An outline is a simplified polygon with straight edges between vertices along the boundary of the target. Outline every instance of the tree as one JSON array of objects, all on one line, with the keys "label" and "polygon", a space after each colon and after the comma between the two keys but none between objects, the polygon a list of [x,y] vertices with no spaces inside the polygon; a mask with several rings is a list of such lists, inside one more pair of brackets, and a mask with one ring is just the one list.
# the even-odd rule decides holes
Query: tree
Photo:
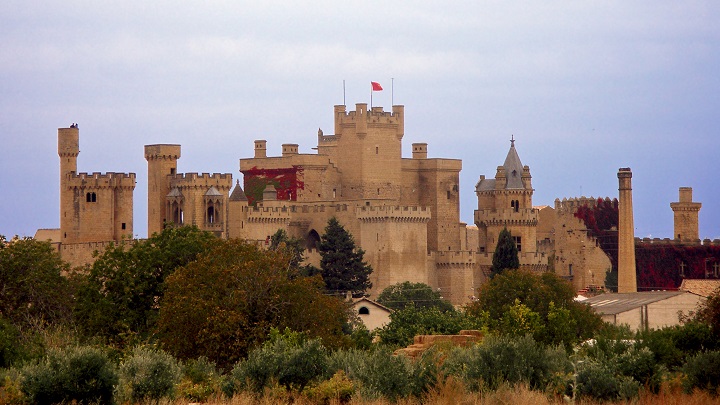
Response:
[{"label": "tree", "polygon": [[334,217],[329,220],[320,244],[319,251],[321,258],[321,273],[328,292],[335,294],[343,294],[350,291],[354,297],[362,296],[372,285],[369,279],[372,269],[368,264],[363,261],[364,251],[356,246],[353,238]]},{"label": "tree", "polygon": [[405,307],[410,306],[417,308],[429,308],[434,307],[444,311],[453,310],[452,304],[442,298],[439,292],[433,290],[429,285],[422,283],[414,283],[407,281],[389,286],[382,291],[377,298],[377,302],[391,309],[396,310],[404,309]]},{"label": "tree", "polygon": [[505,227],[500,233],[498,237],[498,242],[493,257],[490,277],[492,278],[507,269],[518,269],[520,265],[518,257],[518,251],[517,246],[510,232]]},{"label": "tree", "polygon": [[411,343],[415,335],[424,334],[428,335],[439,334],[456,334],[461,330],[481,329],[486,326],[484,320],[474,316],[468,316],[464,313],[456,310],[442,311],[436,307],[424,308],[409,307],[390,313],[390,323],[381,328],[377,333],[383,343],[393,346],[404,347]]},{"label": "tree", "polygon": [[239,240],[230,240],[219,243],[196,260],[177,270],[166,279],[166,292],[160,304],[158,335],[163,348],[180,358],[186,359],[204,356],[226,370],[266,340],[272,327],[306,333],[309,338],[320,338],[327,347],[339,347],[347,341],[342,331],[347,319],[345,304],[342,300],[323,294],[323,283],[320,277],[293,277],[293,271],[287,267],[287,257],[278,251],[265,251]]},{"label": "tree", "polygon": [[68,280],[62,275],[69,270],[69,265],[61,260],[59,253],[53,248],[49,242],[39,241],[29,238],[14,238],[8,243],[4,236],[0,235],[0,316],[18,327],[29,327],[35,325],[38,321],[52,323],[68,320],[71,313],[72,294]]},{"label": "tree", "polygon": [[144,340],[151,334],[155,325],[158,309],[158,303],[164,292],[164,280],[177,268],[195,260],[198,254],[204,251],[218,241],[216,237],[193,226],[170,227],[144,241],[135,241],[127,245],[111,245],[99,256],[90,268],[88,275],[82,280],[75,310],[76,319],[83,330],[90,336],[101,336],[114,343],[121,344],[135,343],[136,339]]},{"label": "tree", "polygon": [[712,331],[716,337],[720,337],[720,288],[714,291],[700,307],[696,315],[697,320],[710,326]]},{"label": "tree", "polygon": [[486,317],[490,320],[490,328],[499,332],[512,334],[514,329],[510,328],[517,320],[508,319],[506,314],[523,314],[534,317],[526,308],[539,316],[541,328],[536,328],[532,333],[537,340],[551,344],[565,343],[567,347],[583,339],[588,338],[603,325],[601,320],[588,305],[574,301],[574,291],[569,283],[553,273],[538,274],[519,270],[509,270],[501,273],[482,286],[479,291],[478,300],[470,304],[467,308],[468,313],[475,316]]}]

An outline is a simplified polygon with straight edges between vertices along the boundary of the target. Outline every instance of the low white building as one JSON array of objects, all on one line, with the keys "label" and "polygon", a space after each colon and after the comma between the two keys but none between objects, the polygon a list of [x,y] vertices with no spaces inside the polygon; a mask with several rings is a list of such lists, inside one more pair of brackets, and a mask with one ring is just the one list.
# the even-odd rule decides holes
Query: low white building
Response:
[{"label": "low white building", "polygon": [[355,313],[369,331],[372,331],[382,327],[390,322],[390,316],[392,310],[370,299],[364,297],[362,298],[354,299],[352,306]]},{"label": "low white building", "polygon": [[606,322],[617,325],[628,324],[632,330],[656,329],[680,324],[681,317],[697,310],[699,305],[704,302],[706,298],[694,293],[683,291],[653,291],[649,292],[619,293],[602,294],[588,299],[582,302],[591,306],[601,317]]}]

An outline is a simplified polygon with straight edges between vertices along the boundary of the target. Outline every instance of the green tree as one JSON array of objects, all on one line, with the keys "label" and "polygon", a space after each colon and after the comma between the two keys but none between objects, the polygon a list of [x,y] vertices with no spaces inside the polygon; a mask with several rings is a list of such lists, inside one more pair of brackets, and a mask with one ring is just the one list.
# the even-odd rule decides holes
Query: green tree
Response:
[{"label": "green tree", "polygon": [[278,250],[283,251],[287,254],[289,261],[289,265],[294,268],[300,268],[300,265],[304,259],[304,252],[303,241],[298,238],[291,238],[284,229],[278,229],[275,234],[271,235],[269,250]]},{"label": "green tree", "polygon": [[321,273],[328,292],[341,295],[350,291],[354,297],[362,296],[372,285],[369,279],[372,269],[368,264],[363,261],[364,251],[356,246],[351,234],[333,217],[329,220],[319,247],[319,252],[321,256]]},{"label": "green tree", "polygon": [[165,295],[160,303],[158,326],[159,339],[164,348],[179,358],[186,359],[204,356],[226,370],[266,340],[272,327],[306,333],[309,338],[320,338],[327,347],[337,347],[347,343],[342,331],[348,317],[343,300],[323,294],[323,283],[321,277],[293,277],[283,252],[265,251],[239,240],[223,241],[195,261],[177,270],[167,278]]},{"label": "green tree", "polygon": [[511,333],[511,330],[505,330],[502,321],[508,311],[519,303],[523,305],[539,315],[542,327],[532,332],[536,339],[542,342],[555,344],[563,343],[568,347],[581,340],[591,337],[601,327],[602,322],[589,306],[574,301],[574,291],[569,283],[553,273],[546,272],[539,274],[518,270],[509,270],[501,273],[482,286],[479,291],[478,300],[470,304],[467,308],[468,313],[475,316],[487,317],[490,321],[490,328],[502,333]]},{"label": "green tree", "polygon": [[517,246],[510,232],[505,227],[500,233],[498,237],[498,242],[495,250],[493,254],[491,272],[490,278],[492,278],[507,269],[518,269],[520,266]]},{"label": "green tree", "polygon": [[696,315],[697,320],[706,324],[709,325],[716,337],[720,337],[720,288],[713,292],[701,306]]},{"label": "green tree", "polygon": [[164,281],[175,269],[192,261],[202,252],[219,240],[210,233],[200,230],[195,226],[170,227],[144,241],[135,241],[127,245],[111,245],[99,256],[90,268],[86,278],[81,282],[75,312],[79,325],[89,336],[101,336],[116,344],[126,344],[145,339],[152,333],[157,318],[158,304],[164,292]]},{"label": "green tree", "polygon": [[408,306],[412,306],[416,308],[426,308],[435,307],[443,311],[453,310],[452,304],[442,298],[439,292],[433,290],[429,285],[422,283],[414,283],[407,281],[389,286],[382,291],[377,298],[377,302],[391,309],[396,310],[403,309]]},{"label": "green tree", "polygon": [[53,248],[49,242],[38,241],[31,238],[14,238],[9,242],[0,234],[0,315],[13,324],[21,328],[35,325],[40,321],[53,323],[68,320],[71,313],[72,295],[69,282],[63,275],[70,267],[61,260],[59,253]]},{"label": "green tree", "polygon": [[390,314],[390,323],[381,328],[377,333],[383,343],[393,346],[404,347],[411,343],[415,335],[456,334],[461,330],[483,329],[486,325],[486,320],[475,316],[468,316],[462,312],[454,310],[442,311],[436,307],[424,308],[417,308],[410,306]]}]

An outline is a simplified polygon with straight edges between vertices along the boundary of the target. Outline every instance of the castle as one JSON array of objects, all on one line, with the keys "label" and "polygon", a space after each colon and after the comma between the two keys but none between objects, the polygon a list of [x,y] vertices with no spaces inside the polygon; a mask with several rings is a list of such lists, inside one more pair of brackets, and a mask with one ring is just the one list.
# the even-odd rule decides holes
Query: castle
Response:
[{"label": "castle", "polygon": [[[393,106],[392,112],[360,103],[350,112],[344,105],[334,106],[334,133],[328,136],[318,129],[316,153],[298,154],[298,144],[282,144],[281,156],[268,156],[266,140],[255,140],[253,157],[239,159],[239,169],[243,176],[243,186],[228,173],[178,173],[181,145],[169,144],[145,145],[144,152],[148,167],[148,235],[161,231],[166,224],[195,225],[222,238],[241,238],[263,246],[279,228],[304,241],[308,262],[319,263],[318,243],[329,218],[337,217],[365,252],[365,260],[373,267],[371,296],[392,284],[405,281],[428,283],[454,304],[467,303],[487,277],[499,232],[506,227],[515,239],[519,251],[521,267],[534,271],[553,271],[571,281],[576,289],[603,283],[605,272],[612,268],[611,260],[575,213],[579,207],[597,204],[595,198],[556,199],[554,206],[533,206],[530,168],[522,164],[513,138],[505,160],[491,179],[481,175],[475,189],[478,200],[473,227],[460,222],[459,187],[460,159],[429,158],[427,143],[412,143],[412,158],[401,157],[404,130],[404,106]],[[92,262],[92,252],[132,237],[134,173],[78,173],[79,131],[76,125],[58,130],[58,151],[60,159],[60,230],[39,231],[36,237],[55,240],[63,258],[75,266]],[[692,203],[691,191],[681,191],[680,202],[674,204],[677,237],[687,241],[697,239],[699,203]]]}]

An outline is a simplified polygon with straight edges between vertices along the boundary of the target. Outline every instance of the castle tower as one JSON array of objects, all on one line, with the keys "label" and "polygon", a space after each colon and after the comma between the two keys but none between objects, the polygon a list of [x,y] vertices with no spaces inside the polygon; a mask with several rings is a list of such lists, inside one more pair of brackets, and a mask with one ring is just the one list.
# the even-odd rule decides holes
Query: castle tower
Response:
[{"label": "castle tower", "polygon": [[133,193],[135,185],[135,173],[77,173],[77,158],[79,154],[79,128],[74,124],[69,128],[58,128],[58,152],[60,159],[60,222],[61,242],[65,244],[91,242],[119,241],[133,235]]},{"label": "castle tower", "polygon": [[505,228],[509,230],[514,238],[521,254],[521,264],[523,264],[523,254],[528,257],[536,253],[538,213],[533,209],[532,202],[533,192],[529,167],[522,164],[514,144],[515,140],[512,137],[510,149],[502,166],[498,166],[494,179],[487,179],[483,174],[476,185],[476,194],[478,198],[478,208],[475,212],[475,222],[478,227],[479,235],[479,252],[486,253],[494,252],[500,232]]},{"label": "castle tower", "polygon": [[70,189],[70,180],[73,174],[77,173],[77,158],[79,154],[79,128],[74,125],[69,128],[58,128],[58,152],[60,159],[60,218],[61,240],[64,242],[72,241],[77,230],[73,230],[75,212],[73,203],[74,199],[72,191]]},{"label": "castle tower", "polygon": [[180,145],[168,144],[158,144],[156,145],[144,145],[145,158],[148,162],[148,236],[162,231],[165,222],[170,222],[167,216],[166,203],[166,198],[170,192],[170,182],[168,176],[176,174],[177,170],[177,161],[181,155],[181,149]]},{"label": "castle tower", "polygon": [[335,124],[337,143],[337,164],[343,176],[343,189],[346,197],[353,199],[399,199],[402,167],[401,142],[404,135],[404,106],[393,106],[392,112],[386,112],[380,107],[374,107],[369,111],[366,103],[357,103],[355,111],[345,113],[344,108],[335,108]]},{"label": "castle tower", "polygon": [[670,204],[671,208],[674,213],[674,238],[682,242],[694,242],[699,240],[699,222],[698,218],[700,209],[702,204],[697,202],[692,201],[692,187],[679,187],[679,202],[674,202]]},{"label": "castle tower", "polygon": [[632,173],[630,168],[620,168],[617,175],[619,180],[619,198],[618,247],[618,293],[624,293],[637,292],[634,227],[631,178],[632,180]]}]

